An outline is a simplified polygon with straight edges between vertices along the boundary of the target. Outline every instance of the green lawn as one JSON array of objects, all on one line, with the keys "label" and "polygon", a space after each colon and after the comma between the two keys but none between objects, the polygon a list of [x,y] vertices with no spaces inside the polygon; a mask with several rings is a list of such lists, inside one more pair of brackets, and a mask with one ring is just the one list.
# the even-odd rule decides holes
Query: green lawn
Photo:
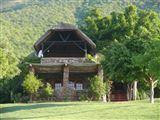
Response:
[{"label": "green lawn", "polygon": [[97,102],[53,102],[25,104],[1,104],[1,120],[19,120],[28,119],[49,120],[47,119],[54,120],[160,120],[160,99],[156,100],[155,104],[150,104],[147,100],[139,101],[133,102],[135,101],[129,102],[113,102],[109,103]]}]

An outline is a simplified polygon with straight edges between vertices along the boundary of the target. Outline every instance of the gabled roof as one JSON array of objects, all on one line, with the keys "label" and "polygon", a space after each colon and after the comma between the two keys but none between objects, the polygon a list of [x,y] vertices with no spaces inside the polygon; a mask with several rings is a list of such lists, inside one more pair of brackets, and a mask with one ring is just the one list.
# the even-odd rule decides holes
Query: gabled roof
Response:
[{"label": "gabled roof", "polygon": [[44,35],[40,37],[38,41],[34,44],[34,48],[37,50],[38,50],[39,46],[44,42],[47,40],[48,36],[55,33],[55,31],[75,31],[78,36],[82,38],[81,39],[85,41],[92,49],[95,49],[96,47],[95,43],[87,36],[79,29],[75,26],[67,23],[61,23],[59,24],[53,28],[49,29]]}]

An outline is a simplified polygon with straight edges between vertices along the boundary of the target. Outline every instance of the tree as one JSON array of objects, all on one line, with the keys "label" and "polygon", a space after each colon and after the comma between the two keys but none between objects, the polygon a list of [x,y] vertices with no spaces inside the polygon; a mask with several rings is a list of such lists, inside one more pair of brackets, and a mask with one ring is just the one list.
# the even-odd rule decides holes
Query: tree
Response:
[{"label": "tree", "polygon": [[132,85],[136,79],[136,75],[137,75],[139,71],[138,67],[135,67],[132,61],[130,52],[124,44],[120,43],[118,41],[116,42],[111,44],[111,46],[107,49],[103,51],[103,53],[105,57],[101,63],[102,63],[104,71],[105,71],[105,76],[106,74],[108,79],[113,81],[118,82],[126,83],[128,87],[128,99],[130,100],[132,98],[131,93],[132,95],[131,88],[132,90]]},{"label": "tree", "polygon": [[11,95],[13,91],[14,87],[15,89],[15,84],[18,82],[13,79],[13,78],[20,73],[20,71],[18,67],[19,61],[17,58],[17,56],[13,53],[13,49],[11,45],[7,42],[3,40],[1,41],[0,42],[0,93],[1,99],[0,97],[0,102],[11,102]]},{"label": "tree", "polygon": [[36,94],[39,88],[43,86],[42,82],[38,79],[36,78],[32,72],[30,72],[25,78],[25,79],[22,85],[26,91],[30,94],[30,101],[32,101],[32,98],[33,94]]},{"label": "tree", "polygon": [[[139,66],[135,65],[133,61],[132,57],[140,54],[144,54],[144,53],[147,49],[146,45],[153,41],[153,37],[154,38],[159,35],[160,27],[160,20],[158,16],[155,12],[142,10],[138,10],[135,6],[128,6],[130,7],[126,7],[124,12],[120,13],[116,12],[112,12],[110,15],[103,17],[99,14],[99,12],[92,13],[92,11],[90,16],[86,17],[86,21],[83,27],[82,27],[87,34],[92,36],[96,43],[98,47],[99,52],[101,52],[105,56],[102,62],[103,67],[107,77],[113,80],[128,83],[128,86],[131,90],[132,83],[133,83],[137,83],[133,81],[142,80],[142,74],[143,74]],[[92,34],[92,28],[95,34]],[[136,98],[135,94],[134,96],[134,100]],[[135,85],[134,89],[135,88],[136,88],[136,84]],[[159,39],[160,37],[156,37]],[[136,90],[135,91],[134,93],[136,93]]]},{"label": "tree", "polygon": [[89,91],[89,97],[93,100],[100,100],[100,99],[104,94],[106,90],[105,89],[105,85],[103,84],[103,80],[102,80],[97,76],[92,77],[89,81],[91,83],[88,85],[90,85],[88,89]]},{"label": "tree", "polygon": [[150,102],[153,103],[154,103],[154,89],[158,83],[159,81],[160,83],[160,41],[155,41],[153,42],[152,42],[144,54],[141,54],[134,57],[135,64],[140,67],[142,71],[144,74],[144,79],[150,86]]},{"label": "tree", "polygon": [[0,43],[0,74],[1,72],[0,77],[0,79],[8,78],[12,78],[18,74],[20,72],[17,66],[19,61],[18,61],[17,57],[13,54],[13,49],[9,43],[2,41]]}]

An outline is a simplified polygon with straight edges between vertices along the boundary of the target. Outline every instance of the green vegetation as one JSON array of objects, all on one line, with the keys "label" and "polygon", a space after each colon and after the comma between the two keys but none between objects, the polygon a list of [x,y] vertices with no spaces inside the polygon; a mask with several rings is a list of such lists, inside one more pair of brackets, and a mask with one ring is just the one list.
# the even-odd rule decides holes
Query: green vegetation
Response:
[{"label": "green vegetation", "polygon": [[140,67],[144,74],[144,78],[147,82],[150,87],[150,95],[151,95],[150,99],[151,103],[154,103],[154,89],[160,81],[160,43],[158,42],[152,42],[154,43],[149,45],[152,45],[146,50],[144,54],[141,54],[135,57],[135,61],[136,65]]},{"label": "green vegetation", "polygon": [[[154,26],[156,21],[154,12],[147,12],[149,10],[153,10],[160,14],[160,2],[156,0],[138,0],[134,1],[126,0],[78,0],[74,2],[73,0],[1,0],[1,4],[0,9],[1,10],[0,17],[1,28],[0,37],[0,93],[1,97],[0,102],[11,102],[12,96],[23,93],[23,89],[21,85],[28,71],[27,64],[25,63],[32,62],[39,62],[39,60],[34,56],[33,47],[34,42],[40,37],[44,34],[44,32],[58,23],[63,22],[75,24],[82,26],[82,29],[90,37],[96,42],[98,50],[102,50],[108,43],[107,41],[122,38],[123,41],[125,34],[136,34],[137,36],[141,36],[145,35],[144,38],[147,36],[155,38],[156,34],[155,30],[158,26]],[[139,8],[147,11],[142,11],[138,16],[139,18],[136,26],[140,26],[138,27],[132,26],[132,19],[134,14],[127,12],[126,16],[129,15],[128,20],[126,20],[131,22],[126,23],[123,12],[127,10],[123,9],[130,4],[136,5]],[[84,30],[83,26],[85,26],[87,21],[91,24],[90,28],[87,26],[88,30]],[[106,27],[106,23],[110,21],[111,18],[112,24],[107,24],[107,30]],[[131,42],[125,44],[132,46],[132,42]],[[100,23],[102,18],[105,24]],[[99,28],[94,24],[98,22]],[[129,37],[129,42],[133,39]],[[134,41],[138,44],[141,41],[138,40],[138,42]],[[105,42],[100,40],[107,40]],[[93,9],[98,8],[96,11]],[[119,18],[116,20],[117,16]]]},{"label": "green vegetation", "polygon": [[89,89],[88,87],[89,96],[91,99],[92,100],[100,100],[103,94],[104,96],[105,92],[105,87],[103,83],[103,80],[98,77],[99,76],[96,76],[92,77],[89,81]]},{"label": "green vegetation", "polygon": [[26,77],[22,85],[26,91],[30,94],[30,101],[32,101],[32,99],[33,95],[37,93],[39,89],[39,88],[43,86],[43,83],[39,80],[37,79],[33,73],[29,73]]},{"label": "green vegetation", "polygon": [[95,102],[50,102],[42,103],[22,104],[2,104],[1,107],[1,119],[28,119],[33,120],[31,119],[42,120],[46,119],[49,120],[96,120],[100,119],[101,120],[130,120],[137,120],[135,119],[142,120],[158,120],[160,116],[160,101],[158,100],[155,101],[155,104],[152,104],[148,103],[148,100],[141,100],[143,101],[120,102],[116,102],[108,104],[109,103]]},{"label": "green vegetation", "polygon": [[15,54],[10,51],[11,50],[13,50],[12,46],[8,43],[1,41],[0,44],[0,67],[1,65],[0,72],[0,79],[9,78],[13,78],[18,72],[19,74],[19,70],[17,66],[18,64],[18,59],[17,59]]},{"label": "green vegetation", "polygon": [[43,88],[42,95],[44,97],[48,97],[52,96],[54,91],[52,87],[51,88],[51,84],[47,83],[45,88]]},{"label": "green vegetation", "polygon": [[[109,80],[116,81],[128,84],[128,91],[131,91],[131,86],[134,81],[142,82],[148,78],[149,84],[151,86],[150,98],[154,99],[153,98],[154,94],[154,86],[155,88],[154,81],[158,83],[160,74],[159,73],[160,69],[159,65],[160,65],[159,61],[160,61],[159,55],[160,33],[160,19],[156,13],[151,11],[138,10],[136,6],[130,6],[125,8],[124,12],[112,12],[110,15],[104,16],[101,15],[101,11],[99,9],[95,9],[90,12],[89,16],[86,16],[85,23],[82,28],[98,45],[98,51],[104,55],[104,59],[102,60],[102,64],[104,69],[105,75]],[[135,57],[142,62],[137,64],[134,59]]]}]

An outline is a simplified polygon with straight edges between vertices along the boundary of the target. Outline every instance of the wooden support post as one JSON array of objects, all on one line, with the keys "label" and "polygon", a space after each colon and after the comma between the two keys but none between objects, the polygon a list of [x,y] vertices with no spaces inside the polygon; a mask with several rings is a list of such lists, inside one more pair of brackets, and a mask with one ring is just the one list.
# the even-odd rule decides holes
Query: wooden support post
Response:
[{"label": "wooden support post", "polygon": [[31,63],[29,66],[29,72],[35,73],[35,70],[33,66],[32,65]]},{"label": "wooden support post", "polygon": [[[103,77],[104,79],[103,74],[103,70],[101,65],[98,65],[98,75],[99,77],[102,81],[103,83]],[[102,97],[103,102],[106,102],[106,95],[105,93]]]},{"label": "wooden support post", "polygon": [[85,49],[85,58],[87,58],[87,47],[86,43],[84,43]]}]

